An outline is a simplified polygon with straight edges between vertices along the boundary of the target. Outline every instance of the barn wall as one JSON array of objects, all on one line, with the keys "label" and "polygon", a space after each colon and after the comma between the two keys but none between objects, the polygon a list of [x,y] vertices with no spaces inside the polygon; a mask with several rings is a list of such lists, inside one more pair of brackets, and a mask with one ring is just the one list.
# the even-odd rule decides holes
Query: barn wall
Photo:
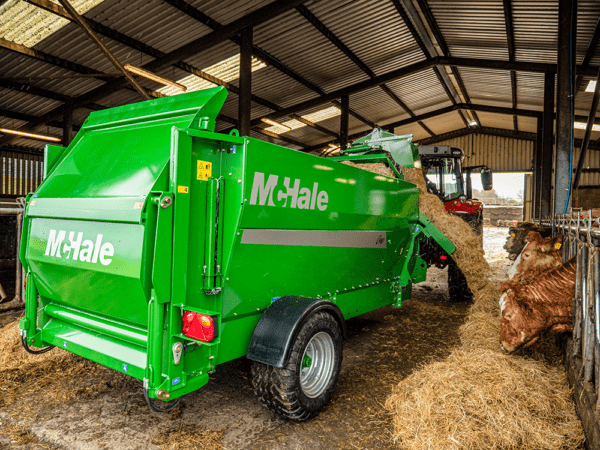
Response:
[{"label": "barn wall", "polygon": [[533,167],[533,160],[535,141],[522,140],[511,138],[476,134],[472,134],[436,143],[442,145],[451,145],[461,148],[465,153],[466,157],[464,163],[465,166],[486,165],[495,172],[524,172],[531,171]]}]

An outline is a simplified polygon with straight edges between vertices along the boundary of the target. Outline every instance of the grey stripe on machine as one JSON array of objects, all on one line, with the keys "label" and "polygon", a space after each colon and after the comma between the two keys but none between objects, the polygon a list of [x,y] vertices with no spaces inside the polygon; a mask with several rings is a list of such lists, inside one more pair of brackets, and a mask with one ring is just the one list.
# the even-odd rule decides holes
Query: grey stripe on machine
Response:
[{"label": "grey stripe on machine", "polygon": [[241,243],[246,244],[275,245],[300,246],[333,247],[360,248],[386,248],[387,239],[386,236],[386,231],[348,231],[326,230],[273,230],[263,229],[257,230],[249,229],[243,231]]}]

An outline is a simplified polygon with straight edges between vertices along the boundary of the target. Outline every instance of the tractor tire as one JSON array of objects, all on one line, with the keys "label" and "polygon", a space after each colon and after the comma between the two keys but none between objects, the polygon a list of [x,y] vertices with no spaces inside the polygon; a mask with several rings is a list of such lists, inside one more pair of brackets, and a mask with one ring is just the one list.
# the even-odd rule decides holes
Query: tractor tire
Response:
[{"label": "tractor tire", "polygon": [[336,386],[342,364],[342,337],[340,326],[331,314],[324,312],[317,312],[306,320],[293,344],[288,363],[281,369],[263,363],[253,362],[252,375],[254,391],[264,406],[284,418],[297,422],[302,422],[317,416],[324,406],[330,401]]},{"label": "tractor tire", "polygon": [[473,294],[468,285],[465,277],[460,269],[453,260],[448,266],[448,284],[449,296],[448,300],[451,302],[456,302],[473,301]]}]

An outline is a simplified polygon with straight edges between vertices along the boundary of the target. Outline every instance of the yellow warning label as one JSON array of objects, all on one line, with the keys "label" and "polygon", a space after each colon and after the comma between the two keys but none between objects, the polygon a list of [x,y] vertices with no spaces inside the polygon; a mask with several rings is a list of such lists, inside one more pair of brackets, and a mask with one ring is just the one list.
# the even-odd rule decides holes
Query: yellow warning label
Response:
[{"label": "yellow warning label", "polygon": [[136,202],[135,201],[133,209],[134,208],[135,209],[141,209],[143,208],[144,202]]},{"label": "yellow warning label", "polygon": [[178,193],[187,193],[189,192],[189,188],[186,186],[178,186]]},{"label": "yellow warning label", "polygon": [[204,161],[198,160],[197,163],[197,179],[207,181],[212,175],[212,163]]},{"label": "yellow warning label", "polygon": [[554,246],[556,249],[560,249],[561,247],[561,243],[555,243]]},{"label": "yellow warning label", "polygon": [[30,206],[34,206],[36,204],[36,200],[34,200],[30,202]]}]

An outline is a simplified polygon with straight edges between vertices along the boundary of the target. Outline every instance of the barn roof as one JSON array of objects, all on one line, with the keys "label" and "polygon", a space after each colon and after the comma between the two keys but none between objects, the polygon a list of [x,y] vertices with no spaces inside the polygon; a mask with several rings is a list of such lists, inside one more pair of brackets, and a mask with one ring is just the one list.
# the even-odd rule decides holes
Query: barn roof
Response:
[{"label": "barn roof", "polygon": [[[558,1],[522,0],[274,0],[129,0],[70,0],[72,4],[120,62],[146,68],[166,78],[182,83],[193,89],[219,84],[228,87],[230,94],[217,123],[217,130],[224,131],[236,126],[238,113],[240,33],[245,26],[253,26],[252,135],[297,149],[320,151],[339,139],[340,128],[340,97],[347,95],[350,103],[349,136],[362,136],[376,124],[399,134],[411,133],[418,142],[431,143],[472,132],[533,140],[543,104],[545,74],[557,71]],[[144,100],[120,75],[112,64],[56,0],[10,0],[0,5],[0,128],[22,129],[62,137],[63,110],[74,107],[73,122],[79,127],[91,111]],[[575,107],[576,121],[586,122],[593,93],[585,91],[600,66],[600,2],[594,0],[577,1],[577,73]],[[43,148],[44,142],[2,134],[0,146],[37,151]],[[137,77],[137,81],[154,96],[174,93],[157,82]],[[273,119],[285,127],[264,123],[263,118]],[[583,138],[584,130],[575,128],[575,138]],[[593,131],[592,140],[600,138],[600,131]]]}]

